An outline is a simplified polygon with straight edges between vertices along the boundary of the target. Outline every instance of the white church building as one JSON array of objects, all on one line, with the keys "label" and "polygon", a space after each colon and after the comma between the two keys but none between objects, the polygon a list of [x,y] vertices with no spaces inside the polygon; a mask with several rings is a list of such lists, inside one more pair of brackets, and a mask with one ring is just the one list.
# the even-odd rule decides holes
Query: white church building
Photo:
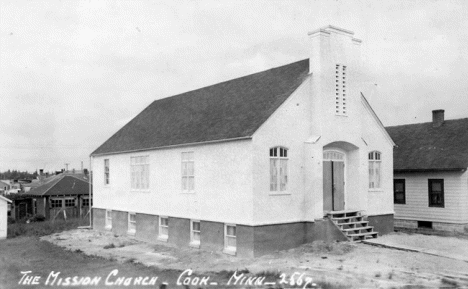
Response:
[{"label": "white church building", "polygon": [[93,228],[99,230],[111,230],[117,234],[130,234],[139,239],[154,242],[167,242],[201,249],[222,251],[228,254],[251,257],[282,249],[289,249],[314,240],[342,240],[372,237],[393,231],[393,141],[361,92],[361,41],[353,37],[353,32],[333,26],[328,26],[309,33],[311,58],[155,101],[107,140],[91,154],[93,177]]}]

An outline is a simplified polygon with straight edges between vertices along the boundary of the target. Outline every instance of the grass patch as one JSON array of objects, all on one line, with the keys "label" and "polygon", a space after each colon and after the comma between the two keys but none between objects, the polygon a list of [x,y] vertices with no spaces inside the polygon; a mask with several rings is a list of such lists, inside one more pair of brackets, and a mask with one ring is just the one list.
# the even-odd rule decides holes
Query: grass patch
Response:
[{"label": "grass patch", "polygon": [[455,280],[447,278],[446,279],[445,277],[441,279],[441,283],[445,285],[448,285],[452,287],[457,287],[458,285],[458,284]]},{"label": "grass patch", "polygon": [[104,246],[103,249],[109,249],[116,248],[116,246],[112,243],[109,244]]},{"label": "grass patch", "polygon": [[9,224],[7,230],[7,238],[13,238],[23,236],[38,236],[36,237],[44,236],[68,230],[75,229],[80,226],[88,225],[89,221],[88,219],[84,219],[76,218],[78,219],[58,220],[53,221],[49,220],[42,222],[20,223]]},{"label": "grass patch", "polygon": [[301,253],[309,253],[311,252],[320,254],[323,253],[327,253],[337,255],[341,255],[346,254],[350,252],[354,249],[355,245],[349,242],[334,242],[314,241],[316,242],[309,243],[302,246],[299,249]]}]

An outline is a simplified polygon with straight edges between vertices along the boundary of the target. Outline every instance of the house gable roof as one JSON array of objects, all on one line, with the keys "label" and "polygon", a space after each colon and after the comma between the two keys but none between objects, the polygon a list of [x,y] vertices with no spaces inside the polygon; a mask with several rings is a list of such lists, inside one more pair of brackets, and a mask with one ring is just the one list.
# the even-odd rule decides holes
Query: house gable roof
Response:
[{"label": "house gable roof", "polygon": [[32,189],[28,192],[21,194],[23,196],[29,196],[33,197],[42,196],[49,196],[58,195],[60,196],[89,194],[89,181],[82,176],[78,175],[77,176],[73,175],[61,174],[55,177],[46,183],[42,185]]},{"label": "house gable roof", "polygon": [[91,155],[108,154],[143,150],[185,144],[191,144],[251,137],[255,132],[282,103],[302,84],[309,72],[309,59],[293,63],[217,84],[155,101],[122,128],[93,152]]},{"label": "house gable roof", "polygon": [[396,144],[394,151],[394,172],[441,171],[445,171],[464,170],[468,168],[468,118],[463,119],[447,120],[439,127],[433,127],[433,122],[388,127],[386,129]]}]

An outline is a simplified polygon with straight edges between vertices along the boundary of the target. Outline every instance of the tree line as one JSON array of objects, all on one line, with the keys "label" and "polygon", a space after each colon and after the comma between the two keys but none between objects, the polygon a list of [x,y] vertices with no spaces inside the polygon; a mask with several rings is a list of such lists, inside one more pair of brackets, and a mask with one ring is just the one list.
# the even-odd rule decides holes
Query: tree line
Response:
[{"label": "tree line", "polygon": [[4,180],[15,179],[33,179],[37,178],[38,174],[37,171],[32,173],[31,173],[27,171],[11,170],[6,170],[8,171],[0,172],[0,179]]}]

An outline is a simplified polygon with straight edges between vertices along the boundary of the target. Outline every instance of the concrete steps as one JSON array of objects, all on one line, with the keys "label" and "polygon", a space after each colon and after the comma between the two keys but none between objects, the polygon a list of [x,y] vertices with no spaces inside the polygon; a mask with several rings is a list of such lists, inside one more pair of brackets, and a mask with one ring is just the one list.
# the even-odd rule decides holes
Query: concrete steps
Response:
[{"label": "concrete steps", "polygon": [[345,210],[347,211],[332,211],[327,214],[328,218],[337,226],[350,241],[360,241],[372,238],[377,238],[379,233],[374,231],[374,227],[368,225],[369,222],[365,220],[365,216],[362,216],[360,211]]}]

